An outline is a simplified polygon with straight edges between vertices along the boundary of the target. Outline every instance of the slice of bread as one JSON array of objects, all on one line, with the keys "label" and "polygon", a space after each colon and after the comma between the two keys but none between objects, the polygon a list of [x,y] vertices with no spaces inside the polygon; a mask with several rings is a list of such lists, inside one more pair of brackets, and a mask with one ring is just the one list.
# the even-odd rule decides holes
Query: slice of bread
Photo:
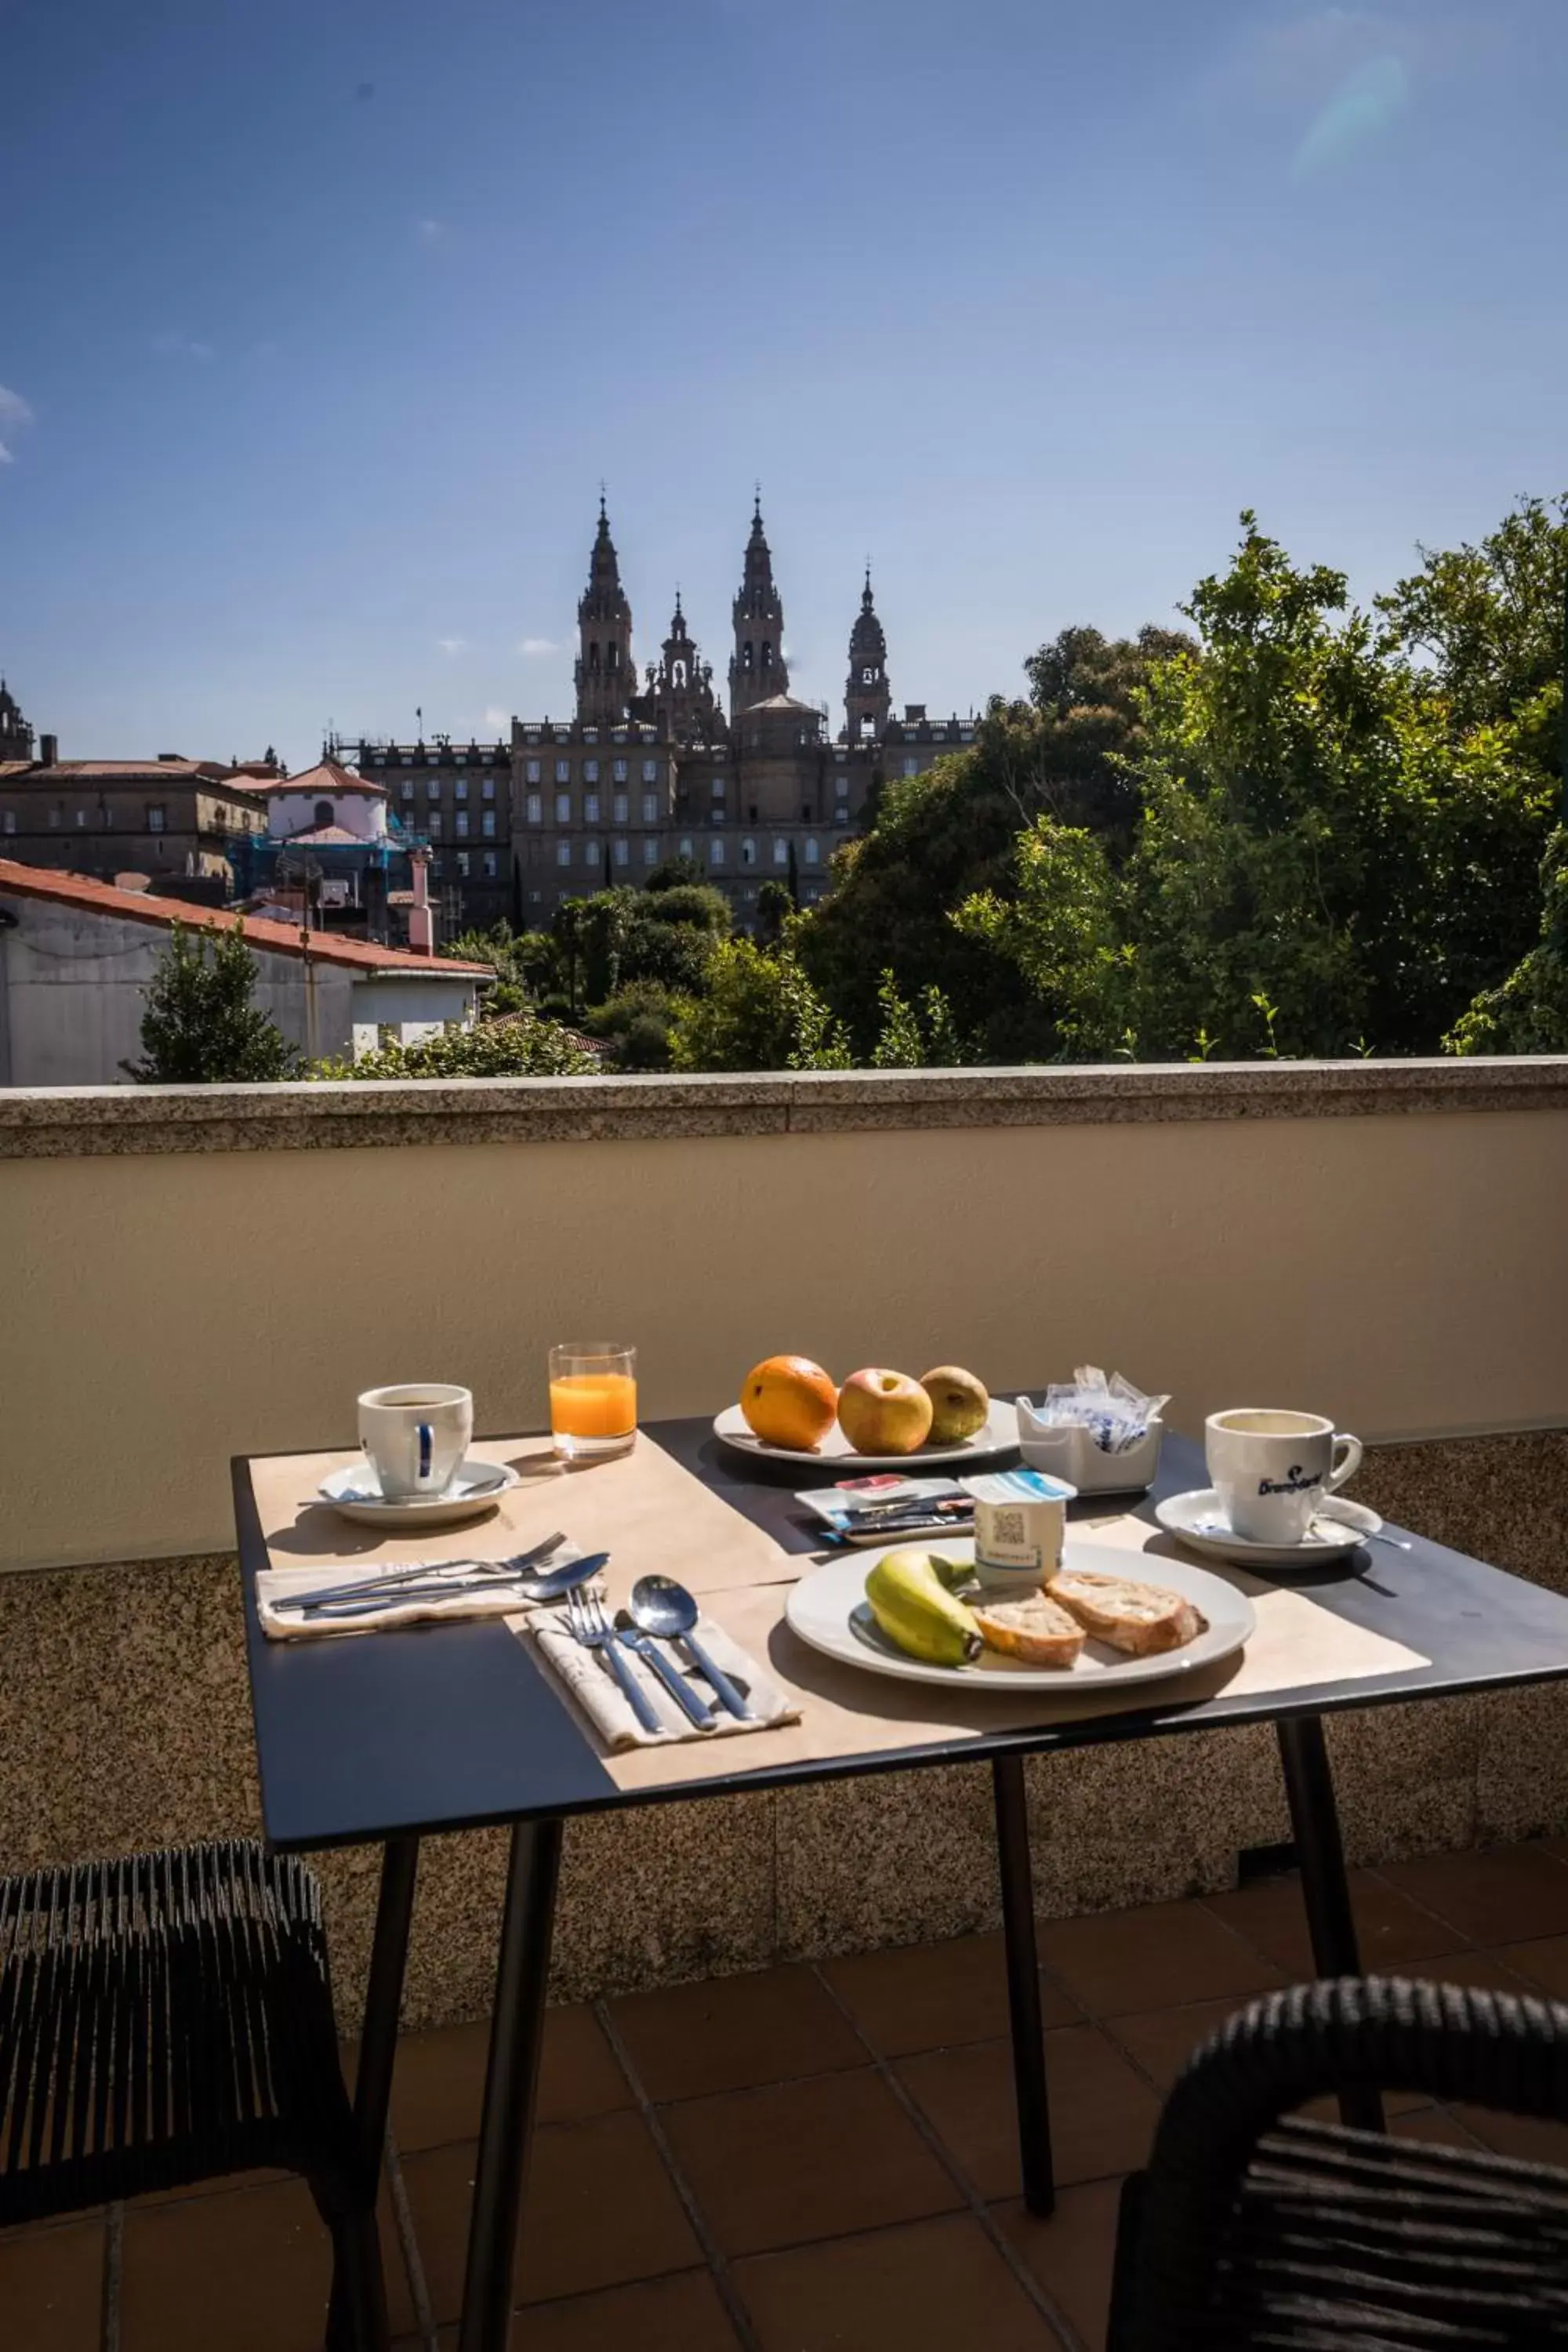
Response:
[{"label": "slice of bread", "polygon": [[992,1601],[984,1594],[967,1602],[987,1646],[1031,1664],[1064,1668],[1072,1666],[1084,1646],[1085,1633],[1073,1616],[1043,1591],[1037,1591],[1016,1601]]},{"label": "slice of bread", "polygon": [[1062,1570],[1047,1587],[1049,1596],[1095,1639],[1132,1656],[1152,1655],[1183,1647],[1206,1629],[1206,1622],[1193,1603],[1178,1592],[1149,1583],[1084,1570]]}]

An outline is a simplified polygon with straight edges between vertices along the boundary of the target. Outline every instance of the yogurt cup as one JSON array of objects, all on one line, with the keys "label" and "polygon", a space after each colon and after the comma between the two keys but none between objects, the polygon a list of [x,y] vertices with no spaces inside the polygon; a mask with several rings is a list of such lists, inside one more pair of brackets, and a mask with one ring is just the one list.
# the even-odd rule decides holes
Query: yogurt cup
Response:
[{"label": "yogurt cup", "polygon": [[986,1593],[1021,1596],[1041,1588],[1060,1568],[1066,1525],[1066,1507],[1078,1492],[1072,1485],[1040,1471],[1026,1469],[970,1476],[959,1482],[975,1504],[974,1555],[976,1580]]}]

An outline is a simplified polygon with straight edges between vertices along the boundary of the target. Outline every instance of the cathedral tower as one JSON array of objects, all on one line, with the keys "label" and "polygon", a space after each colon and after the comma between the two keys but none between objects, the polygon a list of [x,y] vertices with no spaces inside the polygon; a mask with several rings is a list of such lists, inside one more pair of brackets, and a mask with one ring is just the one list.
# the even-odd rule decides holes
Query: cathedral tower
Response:
[{"label": "cathedral tower", "polygon": [[575,672],[578,719],[587,724],[612,725],[621,722],[637,683],[631,653],[632,614],[619,576],[616,551],[610,534],[604,497],[601,492],[597,531],[591,555],[588,588],[578,604],[580,647]]},{"label": "cathedral tower", "polygon": [[647,701],[665,735],[677,741],[714,734],[718,719],[712,687],[711,665],[702,663],[697,644],[689,635],[678,588],[675,608],[668,634],[662,644],[660,666],[649,668]]},{"label": "cathedral tower", "polygon": [[0,677],[0,761],[31,761],[34,758],[34,733],[9,691],[4,679]]},{"label": "cathedral tower", "polygon": [[771,554],[763,530],[758,494],[744,558],[742,585],[733,603],[734,649],[730,667],[730,698],[731,719],[752,705],[788,690],[788,677],[783,652],[784,621],[782,604],[773,578]]},{"label": "cathedral tower", "polygon": [[851,740],[879,740],[890,716],[890,689],[887,671],[887,651],[884,633],[874,606],[869,568],[868,564],[860,610],[850,635],[848,672],[846,694],[847,731]]}]

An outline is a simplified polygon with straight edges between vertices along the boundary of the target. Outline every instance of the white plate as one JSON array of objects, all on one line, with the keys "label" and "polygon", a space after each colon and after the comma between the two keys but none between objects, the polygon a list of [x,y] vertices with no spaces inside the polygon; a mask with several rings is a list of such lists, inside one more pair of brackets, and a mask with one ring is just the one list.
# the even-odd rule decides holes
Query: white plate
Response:
[{"label": "white plate", "polygon": [[[865,1550],[834,1559],[788,1590],[787,1621],[804,1642],[837,1659],[885,1675],[930,1684],[953,1683],[1002,1691],[1037,1690],[1084,1695],[1116,1686],[1176,1679],[1238,1652],[1256,1628],[1252,1603],[1223,1579],[1181,1560],[1161,1559],[1145,1563],[1151,1572],[1140,1577],[1140,1554],[1069,1534],[1064,1548],[1064,1566],[1148,1582],[1184,1594],[1203,1612],[1208,1629],[1180,1650],[1148,1657],[1129,1657],[1090,1639],[1069,1669],[1029,1665],[988,1649],[973,1664],[951,1668],[910,1657],[895,1648],[878,1629],[864,1597],[866,1578],[876,1559],[909,1544],[887,1544],[876,1555]],[[957,1559],[973,1558],[973,1538],[954,1538],[921,1542],[919,1549]]]},{"label": "white plate", "polygon": [[780,1463],[845,1468],[854,1471],[893,1470],[915,1473],[949,1463],[970,1465],[1018,1446],[1017,1410],[1012,1403],[993,1399],[985,1423],[973,1437],[949,1445],[926,1444],[913,1453],[895,1455],[856,1453],[836,1422],[817,1448],[811,1450],[784,1449],[763,1442],[752,1432],[738,1404],[716,1416],[712,1428],[718,1439],[740,1452]]},{"label": "white plate", "polygon": [[318,1489],[321,1498],[347,1518],[388,1528],[455,1525],[479,1517],[520,1483],[519,1474],[507,1465],[468,1457],[458,1465],[447,1488],[438,1496],[389,1499],[380,1493],[374,1468],[367,1462],[331,1474]]},{"label": "white plate", "polygon": [[1270,1545],[1236,1536],[1226,1525],[1218,1496],[1214,1489],[1192,1490],[1156,1504],[1155,1516],[1163,1528],[1202,1555],[1244,1566],[1316,1566],[1340,1561],[1369,1538],[1382,1533],[1384,1522],[1372,1508],[1339,1496],[1327,1496],[1320,1506],[1307,1538],[1296,1545]]}]

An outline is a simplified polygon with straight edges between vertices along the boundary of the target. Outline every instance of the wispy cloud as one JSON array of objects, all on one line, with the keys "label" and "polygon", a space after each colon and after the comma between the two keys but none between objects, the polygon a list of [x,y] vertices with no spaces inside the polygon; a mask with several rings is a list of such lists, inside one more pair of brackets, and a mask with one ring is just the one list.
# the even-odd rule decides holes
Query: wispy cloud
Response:
[{"label": "wispy cloud", "polygon": [[483,715],[483,722],[487,732],[500,736],[509,733],[512,716],[508,709],[493,706],[487,706]]},{"label": "wispy cloud", "polygon": [[151,340],[152,348],[158,355],[205,363],[212,362],[216,356],[216,346],[206,340],[192,336],[181,331],[168,330],[153,335]]},{"label": "wispy cloud", "polygon": [[14,453],[8,445],[8,436],[33,423],[34,414],[28,403],[19,394],[0,383],[0,466],[15,463]]},{"label": "wispy cloud", "polygon": [[458,655],[468,650],[468,640],[460,636],[441,636],[436,641],[438,648],[443,654],[450,656]]},{"label": "wispy cloud", "polygon": [[542,657],[553,654],[559,649],[556,642],[547,637],[531,635],[523,637],[517,649],[524,657]]},{"label": "wispy cloud", "polygon": [[447,236],[447,224],[438,219],[427,216],[419,218],[416,225],[416,232],[418,244],[425,249],[431,249],[442,244]]},{"label": "wispy cloud", "polygon": [[1348,77],[1317,114],[1297,149],[1293,163],[1294,176],[1301,180],[1326,169],[1389,124],[1404,110],[1409,96],[1409,74],[1401,58],[1387,54],[1373,58]]}]

